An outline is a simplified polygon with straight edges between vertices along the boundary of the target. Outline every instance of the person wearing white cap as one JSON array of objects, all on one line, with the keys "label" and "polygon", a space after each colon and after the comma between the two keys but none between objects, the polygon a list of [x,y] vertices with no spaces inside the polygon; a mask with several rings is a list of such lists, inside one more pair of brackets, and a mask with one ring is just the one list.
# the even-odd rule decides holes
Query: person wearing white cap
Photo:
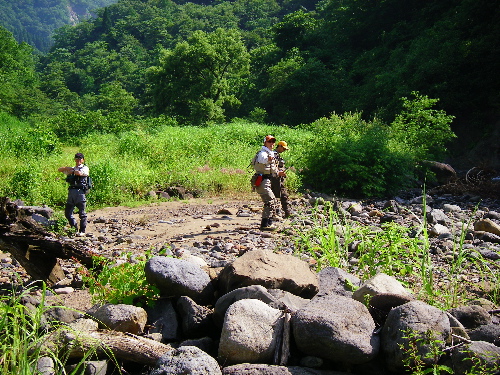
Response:
[{"label": "person wearing white cap", "polygon": [[260,229],[264,231],[272,231],[277,229],[272,224],[272,217],[275,211],[275,197],[271,187],[271,177],[279,174],[273,150],[276,140],[272,135],[267,135],[264,139],[264,143],[262,147],[252,160],[252,164],[255,170],[255,173],[252,178],[252,186],[260,196],[264,204],[261,222]]},{"label": "person wearing white cap", "polygon": [[[284,141],[280,141],[276,144],[275,151],[275,156],[279,175],[271,178],[271,183],[272,189],[276,199],[280,201],[283,212],[284,217],[287,218],[291,215],[291,212],[288,200],[288,194],[285,185],[286,172],[285,171],[285,161],[281,155],[284,151],[289,150],[288,144]],[[276,211],[277,215],[279,213],[279,209],[277,207]]]},{"label": "person wearing white cap", "polygon": [[[72,167],[67,166],[58,168],[58,171],[63,173],[67,176],[65,181],[69,183],[67,201],[65,207],[65,215],[71,227],[76,229],[77,235],[81,236],[85,234],[87,223],[87,215],[85,211],[86,205],[86,198],[85,194],[87,181],[87,176],[89,176],[89,168],[84,163],[84,155],[81,153],[77,153],[74,158],[76,166]],[[73,216],[74,209],[76,206],[79,210],[80,226],[79,230],[75,219]]]}]

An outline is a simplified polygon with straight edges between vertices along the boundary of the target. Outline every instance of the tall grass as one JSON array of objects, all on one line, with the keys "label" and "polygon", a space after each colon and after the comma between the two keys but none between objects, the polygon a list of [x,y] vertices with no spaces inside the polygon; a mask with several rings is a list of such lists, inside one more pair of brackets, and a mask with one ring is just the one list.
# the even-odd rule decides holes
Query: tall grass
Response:
[{"label": "tall grass", "polygon": [[88,350],[77,363],[73,371],[66,373],[64,369],[69,359],[67,355],[60,347],[53,345],[47,345],[60,330],[69,329],[57,321],[47,320],[47,312],[56,306],[49,306],[45,300],[46,289],[44,284],[41,290],[41,299],[39,304],[35,306],[23,303],[30,295],[34,288],[28,288],[19,293],[13,291],[7,295],[0,295],[0,374],[6,374],[27,375],[38,374],[37,367],[39,360],[43,357],[48,357],[53,361],[55,374],[77,374],[81,372],[83,363],[94,354],[95,350]]},{"label": "tall grass", "polygon": [[[162,189],[169,186],[179,185],[191,190],[201,191],[206,195],[232,195],[250,192],[249,178],[252,173],[249,162],[260,147],[264,136],[269,133],[288,142],[292,149],[285,154],[289,166],[300,168],[303,141],[312,137],[311,133],[301,130],[236,121],[229,124],[200,127],[157,126],[150,128],[140,128],[118,134],[91,134],[75,140],[75,144],[61,145],[51,153],[42,153],[29,149],[15,153],[7,146],[0,151],[0,195],[5,195],[13,199],[22,199],[26,204],[35,205],[47,204],[52,207],[63,207],[68,189],[62,173],[57,172],[58,166],[73,165],[74,152],[84,152],[95,186],[87,197],[89,209],[102,206],[123,204],[132,201],[146,201],[149,191]],[[290,191],[296,191],[302,183],[293,168],[288,174],[287,183]],[[3,122],[1,126],[7,138],[13,135],[14,127],[18,130],[22,123],[10,126]]]}]

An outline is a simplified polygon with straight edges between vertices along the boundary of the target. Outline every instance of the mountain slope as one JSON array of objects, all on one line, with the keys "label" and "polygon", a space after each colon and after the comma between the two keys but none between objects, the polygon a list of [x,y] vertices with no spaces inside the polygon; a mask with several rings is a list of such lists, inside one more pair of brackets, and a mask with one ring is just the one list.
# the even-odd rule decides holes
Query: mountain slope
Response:
[{"label": "mountain slope", "polygon": [[52,44],[52,34],[55,29],[68,24],[76,24],[81,20],[90,17],[94,9],[112,4],[117,2],[117,0],[19,0],[15,1],[7,0],[0,0],[0,25],[11,31],[18,42],[26,42],[42,52],[47,52]]}]

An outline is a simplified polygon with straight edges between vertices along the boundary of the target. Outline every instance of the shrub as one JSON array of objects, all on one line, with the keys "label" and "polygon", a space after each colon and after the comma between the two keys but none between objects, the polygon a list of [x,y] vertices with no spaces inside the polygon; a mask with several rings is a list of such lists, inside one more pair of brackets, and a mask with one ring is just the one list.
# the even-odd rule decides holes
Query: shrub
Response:
[{"label": "shrub", "polygon": [[398,190],[409,184],[412,171],[412,159],[401,149],[390,140],[390,129],[376,119],[370,122],[362,120],[360,113],[347,113],[343,115],[332,114],[329,118],[320,119],[309,126],[309,130],[316,135],[305,150],[304,163],[308,167],[302,173],[304,183],[315,190],[357,197],[368,196],[381,196]]}]

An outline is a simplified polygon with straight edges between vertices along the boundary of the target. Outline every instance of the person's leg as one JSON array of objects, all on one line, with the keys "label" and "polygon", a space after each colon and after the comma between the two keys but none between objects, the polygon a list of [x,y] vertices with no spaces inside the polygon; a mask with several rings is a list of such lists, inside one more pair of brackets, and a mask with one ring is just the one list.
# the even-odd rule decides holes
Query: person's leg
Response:
[{"label": "person's leg", "polygon": [[284,185],[284,183],[281,187],[280,192],[280,200],[282,208],[284,213],[284,217],[286,218],[290,216],[291,212],[290,206],[288,201],[289,197],[286,189]]},{"label": "person's leg", "polygon": [[68,192],[68,196],[67,201],[65,207],[65,216],[68,221],[70,226],[75,229],[78,230],[77,223],[73,215],[74,210],[75,206],[75,202],[74,197],[73,190],[69,190]]},{"label": "person's leg", "polygon": [[[269,180],[271,180],[271,188],[274,195],[276,201],[281,198],[281,190],[280,185],[281,187],[280,179],[275,177],[273,177]],[[275,208],[271,217],[275,217],[276,218],[280,216],[280,206],[279,204],[275,204]]]},{"label": "person's leg", "polygon": [[85,233],[87,224],[87,215],[85,210],[86,208],[86,196],[83,194],[79,194],[78,199],[76,206],[78,208],[79,212],[78,212],[80,220],[80,228],[79,232],[81,233]]},{"label": "person's leg", "polygon": [[258,188],[257,191],[261,197],[264,204],[262,215],[261,228],[268,228],[271,226],[272,220],[271,218],[274,213],[275,209],[275,198],[271,187],[271,183],[270,179],[265,179]]}]

